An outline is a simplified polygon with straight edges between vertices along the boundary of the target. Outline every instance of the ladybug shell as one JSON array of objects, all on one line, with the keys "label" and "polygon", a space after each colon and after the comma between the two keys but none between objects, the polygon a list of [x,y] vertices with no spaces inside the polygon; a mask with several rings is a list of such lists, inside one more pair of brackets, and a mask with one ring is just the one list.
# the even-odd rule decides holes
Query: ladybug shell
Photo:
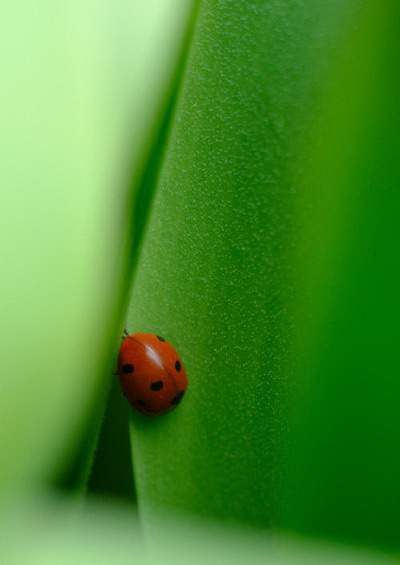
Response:
[{"label": "ladybug shell", "polygon": [[181,360],[172,345],[159,336],[148,333],[136,333],[126,336],[121,345],[118,361],[118,374],[124,394],[134,408],[143,413],[150,415],[162,414],[175,408],[181,400],[187,388],[188,382],[185,370]]}]

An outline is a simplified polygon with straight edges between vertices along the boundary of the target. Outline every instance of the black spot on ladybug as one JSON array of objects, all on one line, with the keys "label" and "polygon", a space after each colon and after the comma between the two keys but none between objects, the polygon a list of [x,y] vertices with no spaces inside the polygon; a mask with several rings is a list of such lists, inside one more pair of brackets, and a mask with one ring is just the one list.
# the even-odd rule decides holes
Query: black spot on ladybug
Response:
[{"label": "black spot on ladybug", "polygon": [[162,336],[158,336],[158,335],[156,336],[159,341],[161,342],[165,342],[166,341]]},{"label": "black spot on ladybug", "polygon": [[181,363],[178,359],[175,364],[175,368],[177,372],[178,370],[178,373],[181,369]]},{"label": "black spot on ladybug", "polygon": [[163,381],[159,380],[160,381],[155,381],[150,384],[150,386],[151,390],[156,391],[158,391],[162,389],[164,385]]},{"label": "black spot on ladybug", "polygon": [[122,372],[125,373],[133,373],[134,371],[134,365],[127,363],[122,366]]},{"label": "black spot on ladybug", "polygon": [[182,391],[178,393],[177,393],[173,399],[172,398],[171,404],[174,405],[178,405],[181,401],[184,395],[184,392]]},{"label": "black spot on ladybug", "polygon": [[138,402],[139,405],[143,407],[147,406],[146,405],[145,402],[141,399],[139,399]]}]

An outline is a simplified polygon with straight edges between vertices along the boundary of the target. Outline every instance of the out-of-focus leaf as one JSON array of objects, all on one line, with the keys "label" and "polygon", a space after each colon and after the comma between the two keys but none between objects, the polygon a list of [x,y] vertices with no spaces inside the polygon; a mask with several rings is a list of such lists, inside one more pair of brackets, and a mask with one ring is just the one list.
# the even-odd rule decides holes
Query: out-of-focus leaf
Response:
[{"label": "out-of-focus leaf", "polygon": [[183,0],[152,0],[140,3],[91,0],[87,2],[45,2],[8,3],[2,6],[0,44],[2,79],[0,118],[2,126],[1,159],[1,247],[0,308],[2,321],[0,339],[1,376],[0,389],[0,490],[50,475],[57,465],[61,468],[72,450],[89,415],[94,419],[94,408],[101,403],[109,376],[111,352],[110,343],[115,342],[129,280],[129,265],[131,260],[132,206],[134,192],[150,148],[175,68],[193,3]]},{"label": "out-of-focus leaf", "polygon": [[376,2],[366,1],[357,17],[356,31],[347,38],[341,56],[336,59],[331,78],[331,87],[324,98],[319,117],[302,155],[299,208],[299,229],[296,313],[298,373],[299,386],[293,404],[298,403],[291,441],[293,448],[287,486],[284,523],[294,529],[369,543],[400,546],[400,490],[400,428],[399,424],[400,370],[399,356],[400,282],[399,242],[400,238],[400,123],[399,116],[400,82],[397,70],[400,53],[399,31],[400,5],[396,2]]},{"label": "out-of-focus leaf", "polygon": [[176,516],[158,516],[157,529],[152,532],[153,539],[143,537],[138,522],[122,507],[107,505],[90,505],[83,514],[75,507],[59,501],[35,501],[29,508],[16,506],[13,512],[0,518],[2,541],[0,548],[0,562],[9,565],[52,565],[56,563],[61,565],[95,563],[99,565],[115,565],[131,563],[139,565],[199,565],[206,562],[230,565],[264,564],[279,565],[306,565],[310,563],[325,565],[389,565],[397,561],[377,553],[314,542],[310,540],[279,535],[263,536],[246,531],[225,529],[209,522],[194,522],[187,518],[178,520]]},{"label": "out-of-focus leaf", "polygon": [[90,475],[87,482],[87,494],[105,498],[116,498],[135,504],[135,490],[131,457],[128,418],[128,406],[123,397],[117,379],[112,384],[106,409],[97,443]]}]

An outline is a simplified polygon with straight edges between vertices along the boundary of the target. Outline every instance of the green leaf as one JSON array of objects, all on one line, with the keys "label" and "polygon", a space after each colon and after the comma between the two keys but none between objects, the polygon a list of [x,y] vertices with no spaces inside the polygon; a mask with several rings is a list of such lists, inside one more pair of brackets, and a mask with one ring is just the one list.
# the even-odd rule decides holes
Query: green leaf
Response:
[{"label": "green leaf", "polygon": [[87,482],[87,495],[94,495],[99,498],[110,498],[122,500],[136,506],[136,499],[133,472],[131,460],[130,443],[128,423],[128,406],[123,397],[117,379],[115,379],[112,385],[108,399],[107,405],[97,443],[90,475]]},{"label": "green leaf", "polygon": [[[61,5],[46,0],[40,3],[26,3],[23,9],[10,3],[2,8],[3,29],[0,38],[3,80],[0,119],[2,126],[1,206],[3,219],[0,229],[2,272],[0,287],[2,326],[0,338],[1,377],[0,414],[0,493],[14,485],[43,479],[64,469],[89,423],[95,429],[110,377],[112,350],[119,329],[130,276],[132,205],[138,181],[147,158],[176,66],[192,5],[185,0],[151,1],[140,4],[124,1],[116,8],[113,2],[68,2]],[[85,457],[90,458],[89,445]]]},{"label": "green leaf", "polygon": [[177,348],[187,368],[191,384],[185,399],[175,412],[154,421],[135,415],[132,425],[133,458],[140,511],[146,525],[151,521],[153,510],[165,505],[224,520],[237,520],[259,525],[271,524],[275,516],[281,478],[281,455],[287,424],[285,400],[287,393],[293,320],[288,310],[293,291],[292,248],[297,236],[292,229],[298,199],[288,171],[294,161],[291,149],[293,138],[306,134],[310,121],[303,116],[312,108],[331,53],[340,42],[343,21],[359,2],[347,3],[251,2],[206,1],[202,3],[161,177],[154,201],[134,283],[127,329],[154,332],[170,340]]},{"label": "green leaf", "polygon": [[81,563],[95,563],[99,565],[124,565],[128,563],[152,565],[199,565],[205,562],[238,565],[249,563],[256,565],[267,563],[273,565],[304,565],[310,563],[323,563],[327,565],[388,565],[397,562],[389,557],[373,552],[366,552],[355,548],[345,549],[339,546],[284,536],[280,534],[267,537],[245,531],[225,529],[213,524],[179,519],[175,516],[159,516],[152,540],[143,536],[139,524],[123,507],[108,505],[88,505],[84,512],[77,511],[76,507],[62,500],[32,500],[30,506],[14,505],[13,510],[6,515],[0,516],[0,525],[2,533],[2,543],[0,549],[0,561],[9,565],[51,565],[55,563],[62,565]]},{"label": "green leaf", "polygon": [[303,211],[299,216],[297,323],[298,390],[294,401],[297,405],[291,440],[293,450],[286,488],[286,501],[283,523],[297,530],[333,536],[360,542],[399,547],[400,471],[398,405],[400,390],[398,357],[400,305],[399,219],[400,215],[400,155],[398,102],[400,97],[400,82],[397,70],[399,55],[399,3],[367,1],[357,15],[355,31],[346,35],[341,55],[334,62],[331,85],[321,105],[321,110],[303,155],[299,209]]}]

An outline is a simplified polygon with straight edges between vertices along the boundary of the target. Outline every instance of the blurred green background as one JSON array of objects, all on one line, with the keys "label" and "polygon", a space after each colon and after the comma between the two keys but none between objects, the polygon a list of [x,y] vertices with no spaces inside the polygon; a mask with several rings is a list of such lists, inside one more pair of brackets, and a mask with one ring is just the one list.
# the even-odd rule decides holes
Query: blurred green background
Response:
[{"label": "blurred green background", "polygon": [[[1,256],[0,509],[0,562],[9,563],[129,562],[173,563],[214,559],[219,563],[377,563],[395,561],[399,544],[400,471],[398,409],[399,230],[399,38],[400,6],[393,0],[278,1],[154,0],[114,5],[107,0],[59,4],[48,1],[2,6],[1,61],[2,65],[0,235]],[[123,327],[162,334],[176,346],[187,367],[191,386],[180,408],[154,420],[134,413],[122,397],[113,372]]]}]

